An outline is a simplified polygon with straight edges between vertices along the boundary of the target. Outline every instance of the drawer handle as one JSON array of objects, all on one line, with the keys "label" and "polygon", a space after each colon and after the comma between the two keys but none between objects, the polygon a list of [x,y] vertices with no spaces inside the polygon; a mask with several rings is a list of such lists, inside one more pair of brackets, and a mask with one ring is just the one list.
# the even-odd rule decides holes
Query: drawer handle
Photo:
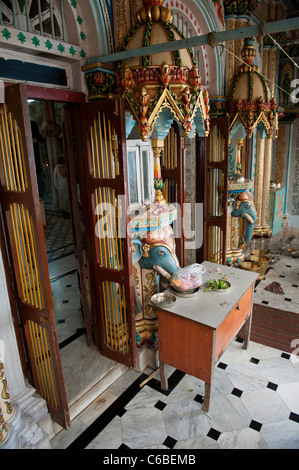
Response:
[{"label": "drawer handle", "polygon": [[240,306],[238,304],[236,308],[238,310],[240,310]]}]

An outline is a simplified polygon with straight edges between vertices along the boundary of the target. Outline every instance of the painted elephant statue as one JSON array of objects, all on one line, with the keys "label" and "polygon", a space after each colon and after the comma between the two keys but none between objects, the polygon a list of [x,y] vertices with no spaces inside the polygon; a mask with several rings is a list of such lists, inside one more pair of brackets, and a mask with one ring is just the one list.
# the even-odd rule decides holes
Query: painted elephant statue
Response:
[{"label": "painted elephant statue", "polygon": [[246,221],[246,225],[244,234],[239,240],[239,246],[241,249],[244,245],[249,243],[252,237],[257,218],[257,214],[252,196],[250,192],[246,191],[247,192],[240,193],[237,198],[229,197],[228,202],[228,212],[234,217],[243,217]]},{"label": "painted elephant statue", "polygon": [[143,268],[151,269],[156,265],[160,266],[171,275],[180,267],[176,254],[172,251],[170,247],[165,244],[161,244],[161,241],[150,245],[146,243],[143,243],[140,239],[132,240],[133,246],[132,260],[133,264],[139,262],[139,265]]}]

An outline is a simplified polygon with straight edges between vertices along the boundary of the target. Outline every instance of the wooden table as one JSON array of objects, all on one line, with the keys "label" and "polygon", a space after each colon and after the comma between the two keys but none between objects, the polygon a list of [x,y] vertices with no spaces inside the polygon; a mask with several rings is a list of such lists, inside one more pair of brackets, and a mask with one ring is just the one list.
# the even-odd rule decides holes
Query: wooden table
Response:
[{"label": "wooden table", "polygon": [[[159,357],[160,365],[161,389],[168,390],[168,383],[166,369],[167,364],[173,366],[181,371],[205,381],[205,396],[203,406],[204,412],[209,410],[214,367],[219,358],[244,324],[246,336],[243,347],[247,349],[250,335],[252,312],[253,291],[255,282],[258,278],[258,274],[248,271],[208,262],[203,262],[208,271],[203,276],[204,284],[209,279],[221,279],[225,275],[232,286],[229,291],[221,293],[215,292],[204,292],[205,284],[195,296],[187,298],[176,296],[176,302],[169,307],[158,308]],[[164,291],[174,293],[171,289]]]}]

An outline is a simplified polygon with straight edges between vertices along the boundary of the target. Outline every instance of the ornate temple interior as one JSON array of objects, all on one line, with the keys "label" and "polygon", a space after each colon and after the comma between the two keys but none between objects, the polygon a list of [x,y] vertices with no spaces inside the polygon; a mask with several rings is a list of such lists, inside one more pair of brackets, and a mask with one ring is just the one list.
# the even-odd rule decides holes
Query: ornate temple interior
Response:
[{"label": "ornate temple interior", "polygon": [[97,449],[144,449],[299,448],[299,359],[299,208],[298,188],[299,103],[298,82],[299,4],[288,0],[210,0],[54,1],[0,0],[0,294],[4,304],[0,309],[0,433],[0,448]]}]

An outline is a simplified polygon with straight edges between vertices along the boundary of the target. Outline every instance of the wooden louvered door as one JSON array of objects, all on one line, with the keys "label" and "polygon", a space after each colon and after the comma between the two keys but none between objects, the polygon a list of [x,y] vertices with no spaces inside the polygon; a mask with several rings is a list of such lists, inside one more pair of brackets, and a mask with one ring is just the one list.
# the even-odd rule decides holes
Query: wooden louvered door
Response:
[{"label": "wooden louvered door", "polygon": [[128,211],[129,197],[128,178],[126,160],[126,143],[123,99],[112,99],[79,105],[73,110],[77,139],[76,143],[81,194],[82,217],[85,228],[87,256],[89,266],[93,324],[95,342],[105,356],[131,367],[136,364],[136,353],[133,280],[131,250],[131,241],[127,234],[127,228],[129,224],[129,215]]},{"label": "wooden louvered door", "polygon": [[163,189],[163,193],[167,203],[176,203],[178,208],[178,218],[176,222],[178,225],[178,230],[174,230],[176,246],[176,253],[182,268],[185,264],[185,246],[184,229],[182,221],[184,217],[185,191],[184,164],[184,139],[180,135],[178,126],[174,121],[173,125],[164,141],[164,149],[161,160],[161,172],[164,184]]},{"label": "wooden louvered door", "polygon": [[204,260],[221,264],[226,264],[226,237],[227,215],[227,195],[228,173],[228,153],[229,123],[228,118],[212,118],[210,125],[210,133],[208,139],[208,147],[206,155],[205,176],[204,231]]},{"label": "wooden louvered door", "polygon": [[65,428],[69,428],[70,420],[60,358],[59,348],[54,314],[42,221],[35,167],[35,163],[26,90],[24,85],[14,85],[5,88],[5,103],[0,108],[0,181],[1,215],[3,220],[9,256],[15,284],[15,294],[27,357],[29,374],[29,379],[40,395],[46,400],[50,412],[54,420]]}]

